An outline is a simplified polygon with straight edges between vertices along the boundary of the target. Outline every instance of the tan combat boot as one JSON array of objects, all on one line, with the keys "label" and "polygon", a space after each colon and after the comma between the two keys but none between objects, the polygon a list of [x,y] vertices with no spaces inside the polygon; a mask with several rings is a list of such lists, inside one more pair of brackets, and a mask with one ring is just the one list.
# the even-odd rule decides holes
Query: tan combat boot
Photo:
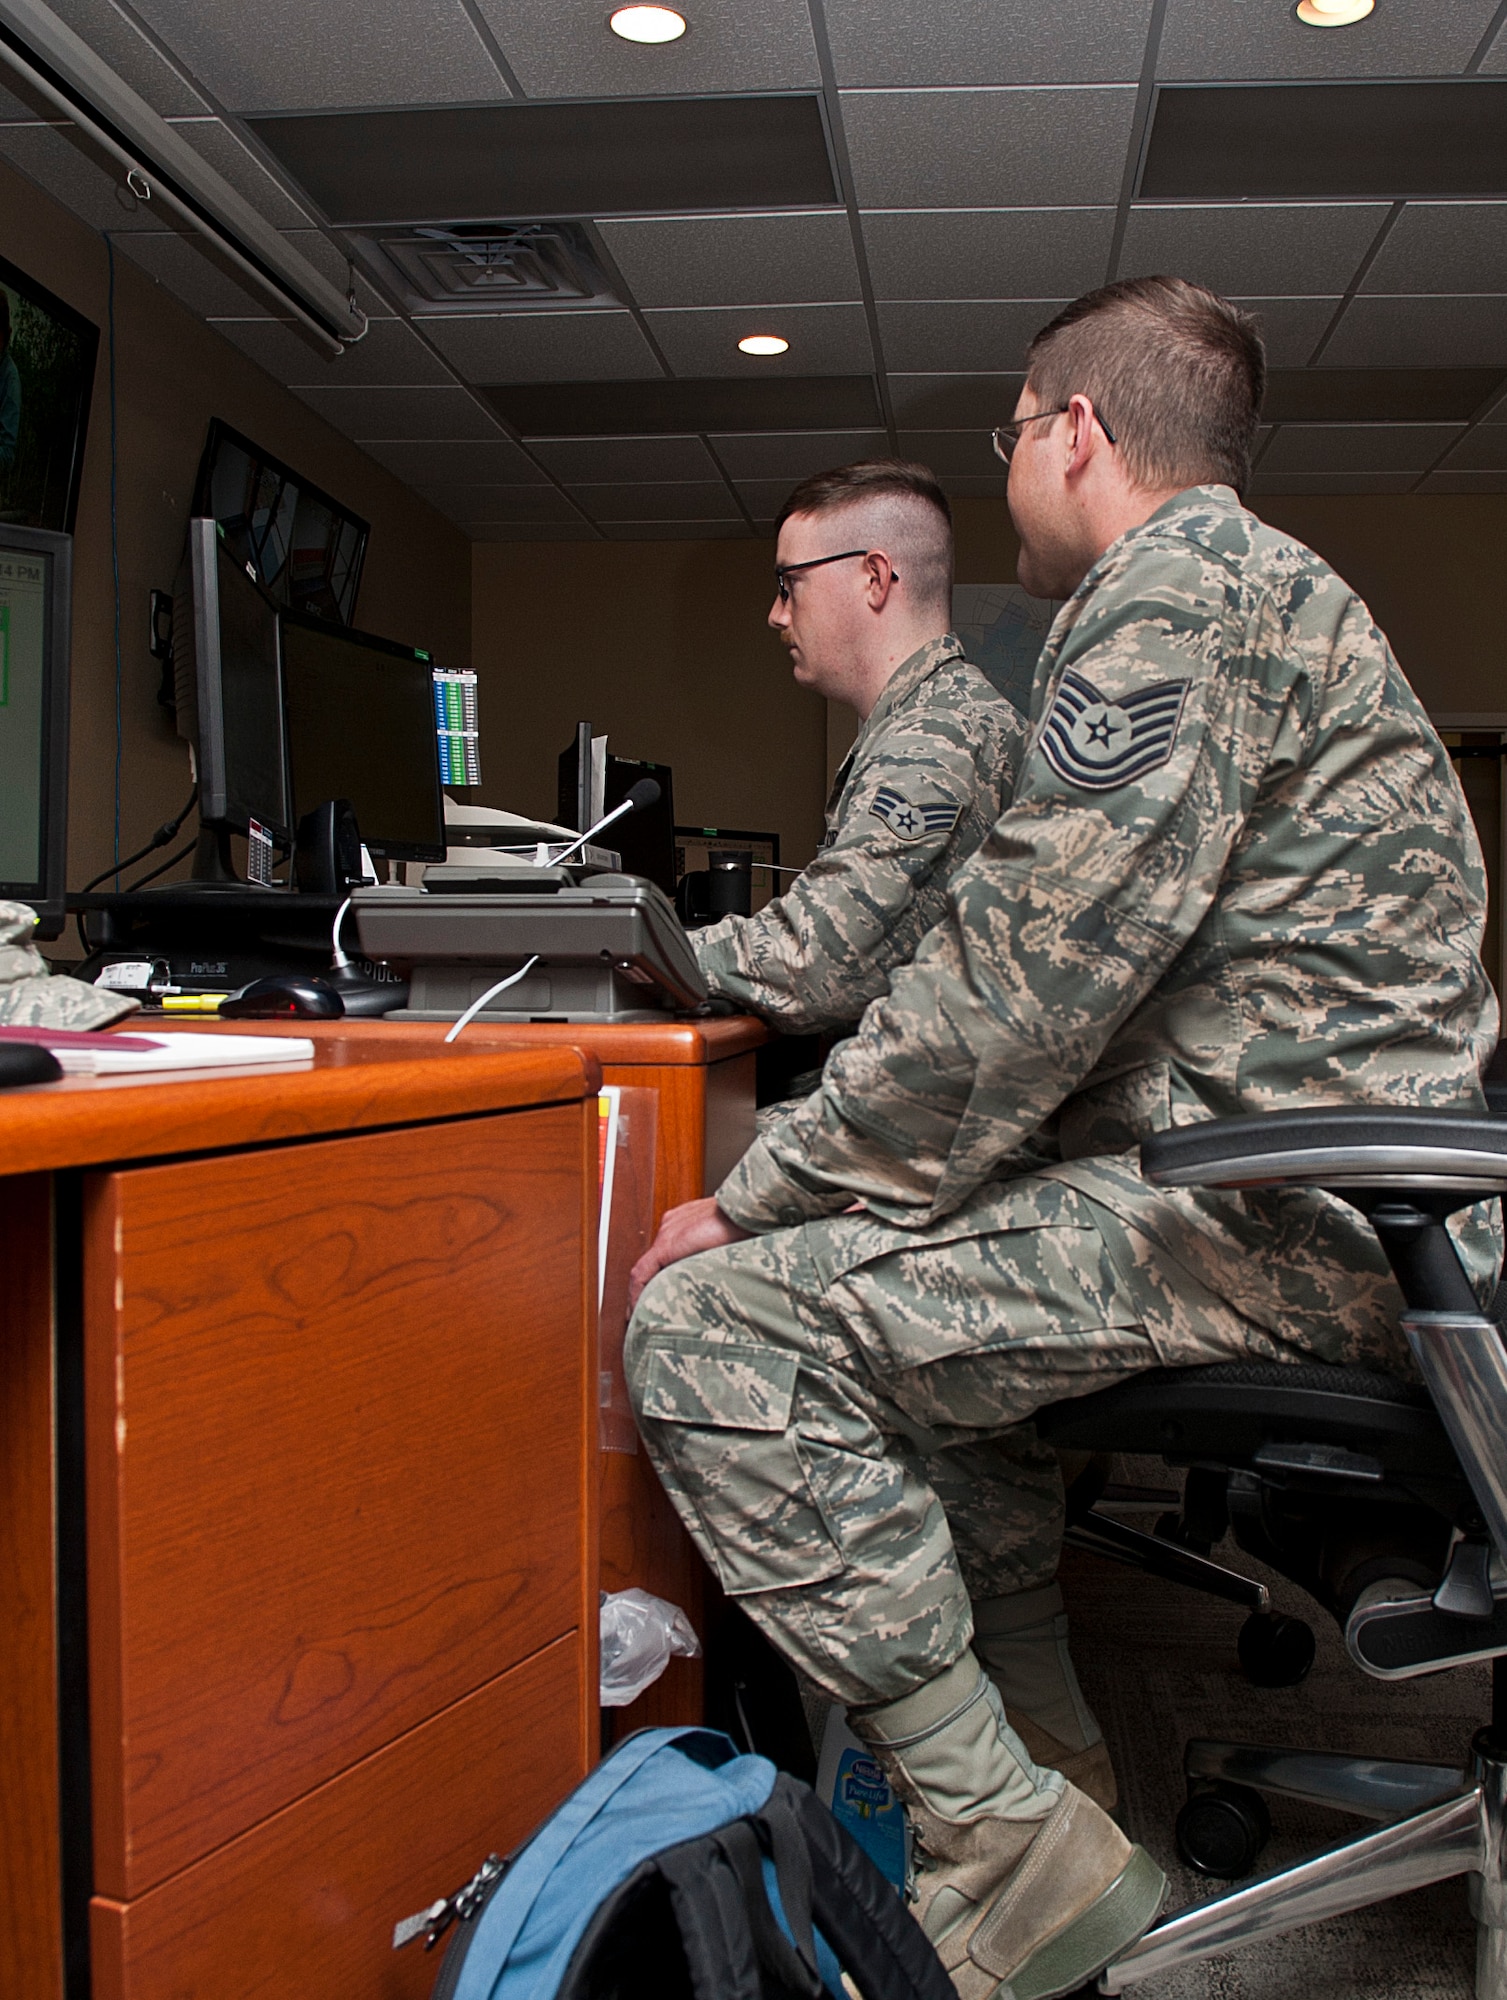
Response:
[{"label": "tan combat boot", "polygon": [[1156,1919],[1167,1887],[1161,1871],[1087,1796],[1056,1773],[1039,1769],[1008,1725],[997,1690],[969,1653],[940,1677],[894,1704],[849,1713],[853,1728],[871,1748],[909,1812],[914,1845],[912,1911],[934,1946],[961,2000],[1049,2000],[1075,1991],[1138,1939]]},{"label": "tan combat boot", "polygon": [[974,1651],[1001,1693],[1009,1722],[1037,1764],[1058,1771],[1108,1813],[1119,1802],[1116,1777],[1102,1733],[1084,1698],[1067,1647],[1067,1619],[1060,1586],[1055,1583],[1034,1591],[974,1602]]}]

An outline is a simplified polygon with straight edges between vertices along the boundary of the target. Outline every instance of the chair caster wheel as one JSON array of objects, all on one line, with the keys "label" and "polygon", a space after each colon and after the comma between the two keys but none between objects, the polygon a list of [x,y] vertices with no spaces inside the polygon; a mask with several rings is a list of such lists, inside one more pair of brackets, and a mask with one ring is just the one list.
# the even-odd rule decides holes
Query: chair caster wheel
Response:
[{"label": "chair caster wheel", "polygon": [[1225,1880],[1237,1880],[1251,1873],[1270,1837],[1271,1823],[1266,1803],[1259,1793],[1245,1787],[1216,1780],[1195,1790],[1179,1813],[1175,1825],[1176,1846],[1182,1859],[1198,1873]]},{"label": "chair caster wheel", "polygon": [[1272,1612],[1252,1612],[1243,1625],[1238,1638],[1238,1656],[1245,1675],[1256,1686],[1272,1688],[1295,1686],[1304,1679],[1313,1665],[1317,1645],[1311,1627],[1301,1619]]}]

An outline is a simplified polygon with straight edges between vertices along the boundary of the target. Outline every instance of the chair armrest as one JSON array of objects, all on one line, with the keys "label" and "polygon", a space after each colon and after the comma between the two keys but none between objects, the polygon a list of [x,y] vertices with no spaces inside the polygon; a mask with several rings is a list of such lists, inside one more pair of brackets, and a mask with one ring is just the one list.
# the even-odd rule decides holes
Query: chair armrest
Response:
[{"label": "chair armrest", "polygon": [[1199,1123],[1156,1134],[1142,1143],[1140,1157],[1144,1178],[1157,1186],[1250,1186],[1391,1187],[1415,1189],[1468,1189],[1486,1194],[1507,1192],[1507,1123],[1469,1111],[1317,1106]]}]

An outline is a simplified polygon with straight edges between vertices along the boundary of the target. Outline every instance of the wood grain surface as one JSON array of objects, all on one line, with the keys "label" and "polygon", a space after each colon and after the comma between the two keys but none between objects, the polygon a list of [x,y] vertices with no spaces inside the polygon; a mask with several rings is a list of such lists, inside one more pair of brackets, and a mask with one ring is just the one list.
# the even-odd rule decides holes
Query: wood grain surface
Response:
[{"label": "wood grain surface", "polygon": [[594,1290],[583,1185],[595,1182],[595,1105],[587,1103],[90,1177],[86,1187],[86,1376],[96,1891],[128,1900],[263,1820],[581,1622],[588,1452],[595,1444]]},{"label": "wood grain surface", "polygon": [[426,2000],[439,1969],[440,1952],[426,1954],[421,1942],[392,1952],[392,1925],[463,1884],[489,1852],[507,1853],[556,1805],[587,1769],[578,1724],[584,1701],[582,1635],[572,1634],[460,1701],[286,1810],[130,1904],[97,1896],[92,1910],[93,2000]]},{"label": "wood grain surface", "polygon": [[[287,1071],[230,1072],[164,1080],[147,1075],[93,1078],[75,1077],[5,1093],[3,1174],[205,1151],[577,1099],[598,1088],[598,1064],[570,1046],[480,1047],[398,1036],[363,1022],[361,1035],[317,1036],[313,1067]],[[136,1025],[180,1032],[185,1024],[174,1018]],[[272,1030],[274,1023],[235,1023],[239,1032]],[[323,1024],[291,1023],[295,1033]]]},{"label": "wood grain surface", "polygon": [[60,1881],[58,1840],[57,1677],[53,1607],[53,1374],[51,1291],[51,1190],[48,1176],[7,1179],[0,1191],[0,1994],[23,2000],[58,2000],[62,1990]]}]

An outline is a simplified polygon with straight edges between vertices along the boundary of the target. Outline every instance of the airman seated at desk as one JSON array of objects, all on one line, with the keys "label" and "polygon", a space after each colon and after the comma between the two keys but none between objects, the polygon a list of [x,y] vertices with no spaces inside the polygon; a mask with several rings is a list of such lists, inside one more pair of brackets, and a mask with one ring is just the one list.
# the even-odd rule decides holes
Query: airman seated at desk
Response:
[{"label": "airman seated at desk", "polygon": [[878,459],[809,478],[791,494],[777,524],[776,597],[768,619],[790,656],[796,682],[853,708],[863,725],[831,788],[819,854],[788,890],[753,917],[732,916],[691,935],[709,989],[790,1034],[850,1027],[942,916],[949,876],[978,846],[1009,801],[1025,738],[1020,717],[969,661],[950,629],[953,553],[950,503],[926,467]]},{"label": "airman seated at desk", "polygon": [[[687,1526],[728,1590],[797,1667],[840,1701],[909,1806],[918,1849],[916,1910],[965,2000],[1066,1993],[1092,1978],[1154,1921],[1165,1889],[1159,1870],[1082,1791],[1030,1754],[979,1663],[1019,1599],[1052,1583],[1062,1528],[1061,1493],[1009,1449],[1037,1409],[1151,1367],[1312,1358],[1407,1373],[1395,1284],[1360,1214],[1321,1190],[1156,1189],[1140,1177],[1138,1143],[1153,1131],[1219,1116],[1334,1103],[1485,1107],[1480,1075],[1497,1039],[1497,1006],[1479,959],[1486,895],[1481,853],[1448,756],[1364,605],[1325,562],[1242,507],[1265,359],[1249,316],[1183,280],[1146,278],[1109,286],[1069,306],[1033,343],[1014,419],[998,433],[1027,589],[1064,600],[1037,669],[1032,735],[1012,806],[952,883],[946,915],[828,1063],[818,1092],[758,1138],[714,1197],[670,1212],[636,1275],[646,1286],[627,1337],[627,1376],[647,1448]],[[1500,1255],[1488,1207],[1465,1211],[1457,1239],[1484,1299]]]}]

